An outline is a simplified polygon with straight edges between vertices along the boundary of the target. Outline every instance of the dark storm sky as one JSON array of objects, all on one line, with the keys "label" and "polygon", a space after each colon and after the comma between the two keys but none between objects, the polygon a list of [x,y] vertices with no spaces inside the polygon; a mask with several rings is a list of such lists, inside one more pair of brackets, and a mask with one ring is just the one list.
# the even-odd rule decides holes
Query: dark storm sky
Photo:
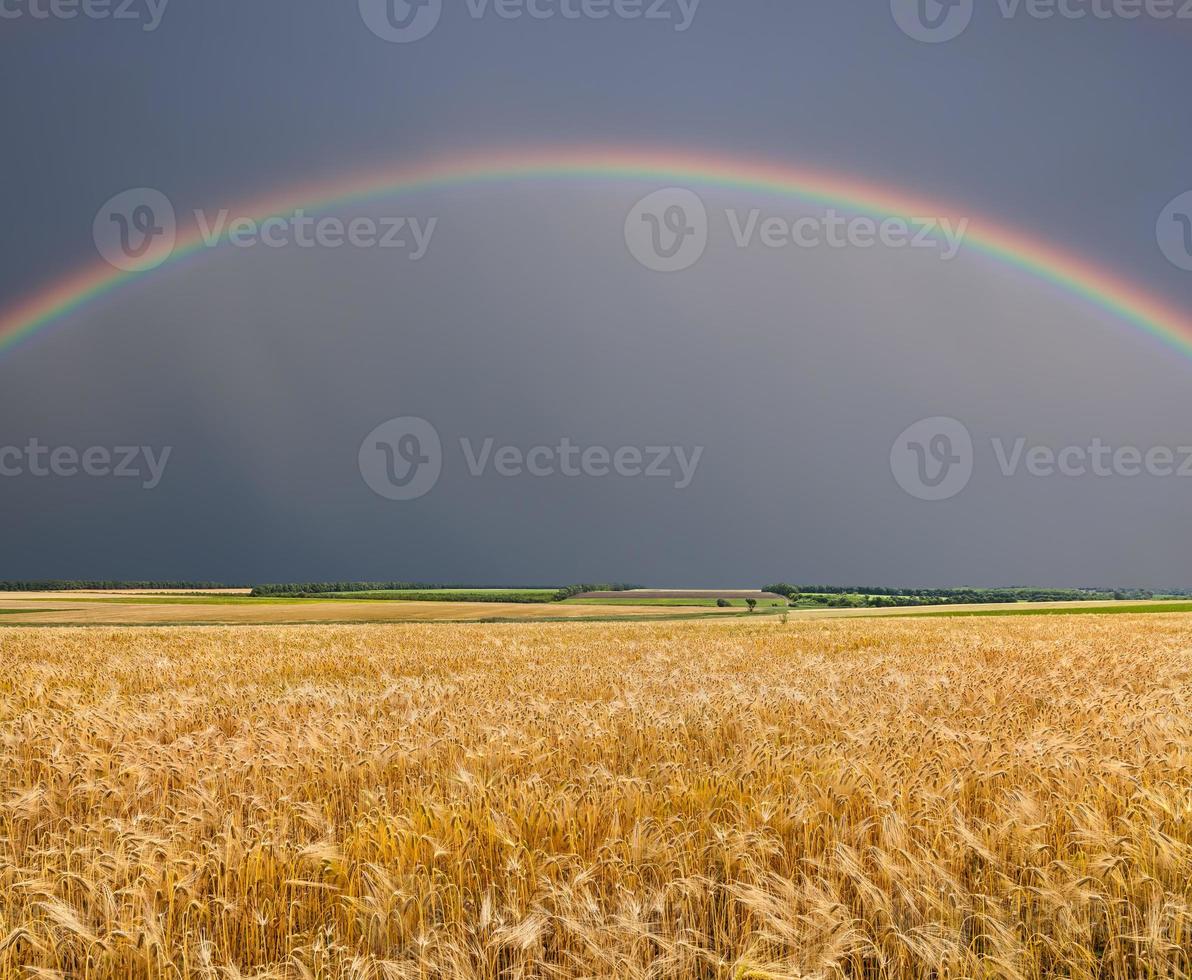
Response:
[{"label": "dark storm sky", "polygon": [[[233,581],[390,578],[520,585],[613,579],[661,585],[757,585],[772,579],[903,584],[1192,586],[1192,476],[1002,476],[991,444],[1192,447],[1192,361],[1101,310],[967,248],[951,263],[920,249],[737,249],[723,227],[725,209],[791,218],[820,213],[816,205],[752,192],[699,189],[716,229],[698,265],[668,276],[639,266],[624,243],[625,216],[660,181],[570,181],[480,184],[370,201],[335,213],[437,219],[431,247],[418,263],[373,249],[221,248],[155,271],[0,355],[0,447],[172,447],[161,484],[91,476],[0,475],[0,577],[169,577]],[[355,2],[169,0],[156,31],[131,21],[31,17],[29,0],[5,0],[1,21],[0,310],[97,257],[91,226],[103,203],[127,188],[158,188],[181,213],[224,208],[283,187],[430,157],[532,146],[604,145],[703,152],[831,170],[967,207],[1097,262],[1178,308],[1192,310],[1192,274],[1171,264],[1156,243],[1156,222],[1168,202],[1192,188],[1192,20],[1007,17],[989,0],[955,41],[926,45],[900,31],[885,0],[702,0],[684,32],[673,21],[472,16],[464,0],[448,0],[434,32],[414,43],[391,44],[369,32]],[[690,487],[660,478],[471,475],[459,442],[491,439],[494,446],[703,447]],[[891,445],[912,422],[940,415],[964,422],[977,454],[971,482],[953,498],[932,503],[905,493],[891,472]],[[442,476],[417,500],[389,501],[369,489],[357,458],[365,436],[386,419],[425,418],[442,437]]]}]

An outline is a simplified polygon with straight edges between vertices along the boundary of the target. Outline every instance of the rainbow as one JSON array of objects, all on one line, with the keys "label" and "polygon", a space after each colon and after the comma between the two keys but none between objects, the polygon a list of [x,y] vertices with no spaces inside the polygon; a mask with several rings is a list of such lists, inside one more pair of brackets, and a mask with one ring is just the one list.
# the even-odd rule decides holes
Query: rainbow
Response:
[{"label": "rainbow", "polygon": [[[231,214],[262,220],[303,210],[314,213],[379,198],[455,186],[543,180],[609,181],[616,180],[732,190],[796,198],[874,217],[970,218],[965,246],[1062,289],[1192,357],[1192,320],[1172,305],[1081,256],[1014,229],[974,215],[964,209],[914,197],[896,189],[827,171],[703,154],[567,148],[452,157],[297,186],[229,209]],[[101,261],[47,285],[0,313],[0,352],[149,272],[122,272]],[[205,248],[198,228],[180,228],[176,244],[165,264],[175,263]]]}]

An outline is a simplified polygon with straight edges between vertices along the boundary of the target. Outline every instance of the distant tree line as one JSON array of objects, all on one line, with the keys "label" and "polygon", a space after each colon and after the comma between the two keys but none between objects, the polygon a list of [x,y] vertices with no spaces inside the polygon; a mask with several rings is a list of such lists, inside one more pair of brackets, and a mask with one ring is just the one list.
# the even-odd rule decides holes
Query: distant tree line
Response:
[{"label": "distant tree line", "polygon": [[[333,594],[354,594],[374,592],[425,592],[430,593],[473,589],[478,587],[465,585],[406,582],[314,582],[310,583],[291,583],[259,585],[253,588],[252,595],[259,597],[292,598],[312,598]],[[435,597],[453,601],[529,602],[555,601],[559,602],[587,592],[602,591],[625,591],[638,586],[616,583],[578,584],[556,590],[550,600],[532,596],[523,590],[516,589],[488,594],[481,592]]]},{"label": "distant tree line", "polygon": [[[918,589],[864,586],[794,585],[779,583],[763,587],[765,591],[783,596],[792,601],[804,600],[830,606],[844,605],[897,606],[955,604],[986,604],[1026,602],[1121,600],[1152,599],[1156,595],[1152,589],[1050,589],[1025,587],[985,589],[971,588]],[[1187,596],[1192,594],[1186,590],[1171,590],[1161,595]]]},{"label": "distant tree line", "polygon": [[640,586],[626,583],[588,583],[568,586],[559,590],[556,594],[555,601],[564,601],[575,596],[591,592],[622,592],[640,588]]},{"label": "distant tree line", "polygon": [[293,597],[299,595],[308,595],[313,596],[330,593],[347,592],[428,590],[448,589],[460,587],[452,585],[394,581],[382,582],[339,581],[332,582],[283,583],[258,585],[253,588],[252,595],[259,597]]},{"label": "distant tree line", "polygon": [[68,580],[38,580],[36,581],[0,581],[0,591],[12,592],[61,591],[94,590],[98,591],[119,590],[205,590],[235,588],[240,586],[230,586],[224,583],[180,581]]}]

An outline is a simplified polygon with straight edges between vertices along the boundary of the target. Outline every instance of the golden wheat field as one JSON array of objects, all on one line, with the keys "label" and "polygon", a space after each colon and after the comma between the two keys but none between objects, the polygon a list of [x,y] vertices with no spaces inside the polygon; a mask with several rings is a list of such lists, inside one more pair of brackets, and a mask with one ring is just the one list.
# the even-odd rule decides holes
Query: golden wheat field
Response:
[{"label": "golden wheat field", "polygon": [[568,624],[36,629],[0,629],[0,978],[503,978],[1188,977],[1192,958],[1192,616],[1123,616]]}]

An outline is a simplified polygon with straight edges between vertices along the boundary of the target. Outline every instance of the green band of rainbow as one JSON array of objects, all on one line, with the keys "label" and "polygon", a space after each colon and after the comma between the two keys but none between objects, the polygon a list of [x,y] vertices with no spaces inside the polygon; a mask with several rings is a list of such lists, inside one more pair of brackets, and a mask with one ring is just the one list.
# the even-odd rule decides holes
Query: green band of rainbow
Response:
[{"label": "green band of rainbow", "polygon": [[[958,208],[909,196],[896,190],[828,172],[705,155],[623,150],[573,148],[462,156],[293,187],[283,192],[230,209],[230,214],[262,220],[302,209],[311,213],[382,197],[452,186],[540,179],[617,180],[747,191],[793,197],[878,217],[970,219],[965,245],[1058,286],[1192,356],[1192,320],[1171,305],[1082,257]],[[101,261],[53,283],[0,314],[0,351],[148,272],[121,272]],[[197,228],[181,229],[167,265],[206,247]]]}]

